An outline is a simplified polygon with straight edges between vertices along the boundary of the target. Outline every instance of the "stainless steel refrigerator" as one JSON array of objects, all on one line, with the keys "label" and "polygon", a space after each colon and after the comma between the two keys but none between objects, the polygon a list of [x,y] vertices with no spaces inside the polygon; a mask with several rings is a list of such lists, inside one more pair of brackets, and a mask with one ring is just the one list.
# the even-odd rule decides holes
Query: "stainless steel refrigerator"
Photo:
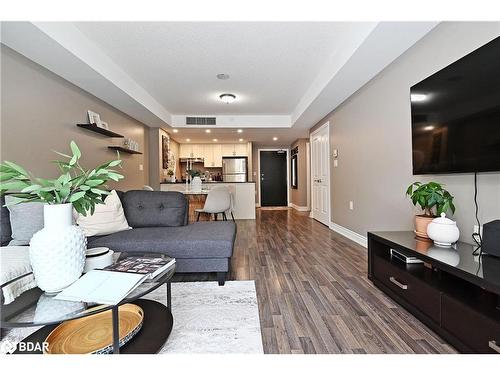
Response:
[{"label": "stainless steel refrigerator", "polygon": [[223,157],[222,164],[223,172],[223,182],[247,182],[247,157]]}]

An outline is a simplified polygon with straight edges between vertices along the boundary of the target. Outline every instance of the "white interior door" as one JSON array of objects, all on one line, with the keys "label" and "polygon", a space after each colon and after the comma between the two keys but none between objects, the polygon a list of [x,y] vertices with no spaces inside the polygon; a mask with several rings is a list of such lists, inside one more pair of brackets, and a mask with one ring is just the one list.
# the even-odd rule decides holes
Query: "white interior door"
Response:
[{"label": "white interior door", "polygon": [[327,123],[311,134],[311,164],[312,194],[312,217],[315,219],[328,226],[330,221],[330,186],[329,175],[330,171],[329,160],[329,124]]}]

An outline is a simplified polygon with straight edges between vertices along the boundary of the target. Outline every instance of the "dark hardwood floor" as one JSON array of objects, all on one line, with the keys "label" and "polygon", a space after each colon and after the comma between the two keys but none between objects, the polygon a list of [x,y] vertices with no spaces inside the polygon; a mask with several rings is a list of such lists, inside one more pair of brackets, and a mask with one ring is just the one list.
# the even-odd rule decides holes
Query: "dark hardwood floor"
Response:
[{"label": "dark hardwood floor", "polygon": [[[258,210],[256,220],[237,220],[238,230],[231,271],[230,280],[255,280],[258,299],[264,349],[266,353],[452,353],[456,351],[405,310],[380,292],[367,278],[367,250],[330,230],[325,226],[294,210]],[[178,275],[176,280],[215,280],[215,275]]]}]

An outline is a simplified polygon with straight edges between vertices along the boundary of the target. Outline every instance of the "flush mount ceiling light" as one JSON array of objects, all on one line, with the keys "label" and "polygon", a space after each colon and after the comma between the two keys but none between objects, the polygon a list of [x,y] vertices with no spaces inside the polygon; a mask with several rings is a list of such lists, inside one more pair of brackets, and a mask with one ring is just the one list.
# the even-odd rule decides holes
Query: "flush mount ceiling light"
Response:
[{"label": "flush mount ceiling light", "polygon": [[243,142],[243,138],[241,138],[240,137],[239,142]]},{"label": "flush mount ceiling light", "polygon": [[224,93],[219,96],[220,100],[227,104],[233,103],[236,99],[236,96],[233,94],[228,93]]},{"label": "flush mount ceiling light", "polygon": [[192,140],[188,138],[187,137],[186,142],[190,142]]},{"label": "flush mount ceiling light", "polygon": [[428,99],[428,95],[426,94],[411,94],[410,96],[411,102],[422,102]]},{"label": "flush mount ceiling light", "polygon": [[173,129],[173,133],[178,133],[178,129]]},{"label": "flush mount ceiling light", "polygon": [[210,129],[206,129],[205,132],[207,133],[211,133],[211,130]]},{"label": "flush mount ceiling light", "polygon": [[217,142],[219,140],[215,138],[214,137],[213,142]]},{"label": "flush mount ceiling light", "polygon": [[221,74],[217,74],[216,77],[221,80],[226,80],[230,78],[229,74],[219,73]]},{"label": "flush mount ceiling light", "polygon": [[242,133],[244,131],[242,129],[238,129],[237,131],[238,133]]},{"label": "flush mount ceiling light", "polygon": [[277,137],[273,137],[273,141],[277,141],[279,139]]}]

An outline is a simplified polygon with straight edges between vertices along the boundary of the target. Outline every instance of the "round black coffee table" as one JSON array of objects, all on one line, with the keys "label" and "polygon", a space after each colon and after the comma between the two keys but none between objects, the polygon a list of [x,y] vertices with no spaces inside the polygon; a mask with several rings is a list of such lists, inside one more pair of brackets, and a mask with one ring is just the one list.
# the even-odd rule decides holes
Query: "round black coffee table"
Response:
[{"label": "round black coffee table", "polygon": [[[112,310],[113,338],[113,353],[136,354],[153,354],[158,352],[165,343],[173,327],[173,317],[171,311],[171,279],[175,272],[175,264],[152,280],[144,283],[138,288],[134,290],[117,305],[101,305],[58,300],[52,300],[54,295],[50,296],[35,288],[26,292],[8,305],[0,304],[0,328],[7,328],[44,326],[21,341],[24,345],[17,344],[16,354],[42,354],[41,345],[53,329],[59,324],[66,321],[82,318],[109,310]],[[120,348],[119,343],[118,306],[131,302],[144,310],[144,318],[142,328],[132,339]],[[167,299],[166,304],[141,298],[165,284],[167,289]],[[121,252],[119,260],[129,256],[140,257],[168,257],[163,253],[125,253]],[[2,288],[17,280],[32,274],[27,274],[0,286]]]}]

